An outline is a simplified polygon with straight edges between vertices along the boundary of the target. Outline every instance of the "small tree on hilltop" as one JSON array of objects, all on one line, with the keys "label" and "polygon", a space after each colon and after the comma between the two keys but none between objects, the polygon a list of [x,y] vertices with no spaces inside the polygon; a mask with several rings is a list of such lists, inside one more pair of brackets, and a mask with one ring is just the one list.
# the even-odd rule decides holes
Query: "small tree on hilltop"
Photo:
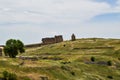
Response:
[{"label": "small tree on hilltop", "polygon": [[6,46],[5,44],[4,50],[5,56],[9,56],[11,58],[15,58],[17,54],[18,56],[18,53],[22,53],[25,52],[24,45],[22,42],[23,41],[12,39],[10,39],[6,41]]}]

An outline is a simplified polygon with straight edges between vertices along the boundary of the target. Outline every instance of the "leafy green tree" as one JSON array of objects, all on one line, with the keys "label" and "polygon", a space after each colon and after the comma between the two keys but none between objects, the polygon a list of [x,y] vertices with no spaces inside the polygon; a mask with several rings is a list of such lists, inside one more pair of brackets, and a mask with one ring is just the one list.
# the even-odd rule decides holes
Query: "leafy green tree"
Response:
[{"label": "leafy green tree", "polygon": [[17,54],[18,56],[18,53],[24,53],[25,52],[24,45],[22,41],[13,39],[10,39],[6,41],[6,46],[5,44],[4,50],[5,56],[9,56],[11,58],[15,58]]}]

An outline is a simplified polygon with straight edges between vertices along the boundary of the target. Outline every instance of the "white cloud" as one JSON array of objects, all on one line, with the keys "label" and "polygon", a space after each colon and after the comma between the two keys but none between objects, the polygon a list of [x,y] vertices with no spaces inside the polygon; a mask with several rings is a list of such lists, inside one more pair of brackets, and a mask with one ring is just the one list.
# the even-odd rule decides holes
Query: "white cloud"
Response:
[{"label": "white cloud", "polygon": [[120,0],[117,1],[117,6],[115,8],[115,12],[119,12],[120,14]]},{"label": "white cloud", "polygon": [[100,3],[94,2],[91,0],[14,0],[8,1],[10,0],[3,0],[5,1],[0,1],[0,8],[4,8],[3,9],[0,13],[0,21],[12,21],[29,22],[39,23],[48,22],[66,23],[72,23],[81,22],[87,20],[88,20],[92,17],[93,17],[102,13],[106,13],[110,8],[109,4],[105,3]]}]

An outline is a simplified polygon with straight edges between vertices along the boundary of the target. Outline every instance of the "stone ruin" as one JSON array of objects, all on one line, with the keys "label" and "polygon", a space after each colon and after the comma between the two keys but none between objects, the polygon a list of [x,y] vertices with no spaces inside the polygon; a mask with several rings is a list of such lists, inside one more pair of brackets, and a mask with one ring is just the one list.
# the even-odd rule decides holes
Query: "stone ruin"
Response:
[{"label": "stone ruin", "polygon": [[51,44],[56,43],[63,42],[63,38],[62,35],[59,35],[54,37],[48,38],[42,38],[42,44]]},{"label": "stone ruin", "polygon": [[2,48],[0,48],[0,56],[2,56]]},{"label": "stone ruin", "polygon": [[73,34],[72,33],[71,40],[74,41],[76,40],[76,36]]},{"label": "stone ruin", "polygon": [[2,56],[3,48],[3,46],[0,46],[0,56]]}]

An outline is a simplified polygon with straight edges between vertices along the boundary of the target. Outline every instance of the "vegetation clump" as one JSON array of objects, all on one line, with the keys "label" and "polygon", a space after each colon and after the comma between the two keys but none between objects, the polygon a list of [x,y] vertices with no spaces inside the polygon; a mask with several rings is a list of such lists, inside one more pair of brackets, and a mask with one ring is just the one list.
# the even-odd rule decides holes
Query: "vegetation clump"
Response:
[{"label": "vegetation clump", "polygon": [[110,66],[112,66],[112,61],[108,60],[110,61],[107,61],[107,65]]},{"label": "vegetation clump", "polygon": [[95,57],[92,56],[91,59],[92,62],[95,62]]},{"label": "vegetation clump", "polygon": [[106,76],[108,77],[106,78],[113,79],[113,77],[111,76]]},{"label": "vegetation clump", "polygon": [[3,75],[4,80],[17,80],[17,75],[13,73],[10,73],[6,71],[5,71],[2,73]]},{"label": "vegetation clump", "polygon": [[75,72],[72,71],[71,73],[74,77],[75,76]]},{"label": "vegetation clump", "polygon": [[5,44],[4,50],[5,56],[9,56],[10,58],[14,58],[19,54],[17,53],[21,53],[25,52],[24,45],[22,41],[13,39],[10,39],[6,41],[6,46]]}]

